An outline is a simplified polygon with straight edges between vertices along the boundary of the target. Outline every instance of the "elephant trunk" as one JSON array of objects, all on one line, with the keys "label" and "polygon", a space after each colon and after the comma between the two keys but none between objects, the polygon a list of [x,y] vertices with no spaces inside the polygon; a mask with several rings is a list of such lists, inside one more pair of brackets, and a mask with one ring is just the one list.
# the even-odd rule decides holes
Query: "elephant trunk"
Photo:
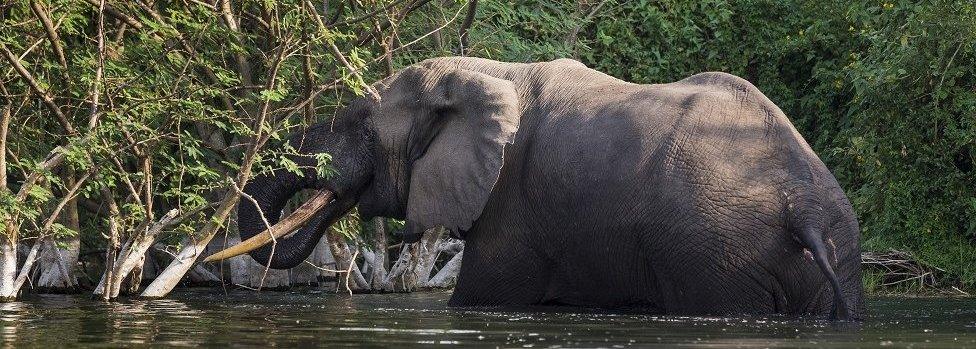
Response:
[{"label": "elephant trunk", "polygon": [[[289,227],[278,224],[281,212],[288,200],[301,190],[310,187],[311,180],[287,172],[269,176],[259,176],[248,182],[244,189],[245,195],[238,205],[238,227],[242,242],[254,239],[270,239],[269,228],[275,236],[273,244],[261,246],[248,252],[246,249],[255,248],[243,243],[208,257],[207,261],[224,259],[246,252],[257,262],[275,269],[287,269],[298,265],[307,258],[322,235],[318,229],[318,224],[307,224],[302,227],[300,222],[296,225],[293,218]],[[315,218],[314,212],[305,212],[309,218],[314,218],[312,222],[321,221],[322,217]],[[301,227],[297,232],[288,236],[296,227]],[[312,207],[317,212],[321,207]],[[283,221],[289,221],[290,216]]]},{"label": "elephant trunk", "polygon": [[[303,176],[283,169],[272,174],[258,176],[247,183],[243,190],[244,194],[238,205],[238,226],[242,243],[207,257],[206,261],[216,261],[247,253],[257,262],[275,269],[289,269],[303,262],[310,254],[328,227],[337,221],[355,206],[362,189],[371,178],[371,163],[367,153],[369,137],[360,113],[347,111],[342,118],[337,119],[336,123],[319,123],[292,137],[288,142],[298,153],[289,158],[304,171]],[[281,219],[281,212],[288,200],[304,189],[317,189],[316,193],[304,204],[286,217]],[[329,166],[336,174],[325,177],[318,175],[318,154],[328,154],[332,156]]]}]

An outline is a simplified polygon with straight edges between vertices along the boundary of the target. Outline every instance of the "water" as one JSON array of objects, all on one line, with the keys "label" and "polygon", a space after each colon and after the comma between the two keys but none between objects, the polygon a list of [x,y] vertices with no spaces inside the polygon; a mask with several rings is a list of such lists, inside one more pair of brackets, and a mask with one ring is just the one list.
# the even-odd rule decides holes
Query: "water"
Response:
[{"label": "water", "polygon": [[869,300],[870,319],[860,324],[837,325],[829,322],[771,317],[677,317],[636,314],[611,314],[583,309],[463,310],[447,308],[448,292],[347,296],[310,291],[290,292],[269,292],[233,291],[226,295],[218,289],[180,290],[165,300],[132,300],[109,304],[91,300],[84,295],[68,296],[52,295],[30,296],[21,302],[0,304],[0,346],[62,347],[69,344],[114,347],[151,343],[172,346],[314,346],[324,347],[347,346],[424,347],[439,346],[564,347],[643,347],[664,344],[672,346],[729,348],[734,347],[942,347],[947,348],[976,347],[976,299],[931,299],[879,298]]}]

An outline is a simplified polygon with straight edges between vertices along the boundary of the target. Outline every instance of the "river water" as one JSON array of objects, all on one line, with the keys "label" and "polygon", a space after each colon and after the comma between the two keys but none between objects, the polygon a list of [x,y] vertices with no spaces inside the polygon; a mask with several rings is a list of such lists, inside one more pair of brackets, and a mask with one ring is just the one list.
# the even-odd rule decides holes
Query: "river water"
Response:
[{"label": "river water", "polygon": [[227,295],[219,289],[180,290],[164,300],[130,300],[114,303],[95,301],[83,295],[30,295],[20,302],[0,304],[0,342],[2,347],[87,345],[106,347],[136,346],[149,343],[170,346],[243,346],[324,347],[347,346],[402,347],[462,346],[507,347],[624,347],[669,346],[726,348],[735,347],[811,347],[844,348],[862,347],[976,348],[976,299],[900,298],[874,298],[869,301],[870,318],[859,324],[838,324],[822,321],[769,317],[683,317],[636,314],[616,314],[584,309],[554,309],[470,310],[446,307],[450,292],[387,294],[338,295],[310,290],[287,292],[230,291]]}]

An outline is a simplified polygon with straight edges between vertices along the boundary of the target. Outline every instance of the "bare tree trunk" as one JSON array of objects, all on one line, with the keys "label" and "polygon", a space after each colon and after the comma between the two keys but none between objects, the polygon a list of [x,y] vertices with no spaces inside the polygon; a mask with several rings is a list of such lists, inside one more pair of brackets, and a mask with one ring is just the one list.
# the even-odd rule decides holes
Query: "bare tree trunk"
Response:
[{"label": "bare tree trunk", "polygon": [[106,271],[94,294],[103,296],[103,299],[111,299],[119,296],[125,279],[132,274],[127,288],[137,290],[141,281],[142,267],[145,263],[145,254],[152,246],[157,236],[167,227],[180,221],[182,217],[177,217],[180,211],[173,209],[161,218],[150,227],[148,227],[148,222],[137,228],[135,233],[125,244],[113,264],[106,261]]},{"label": "bare tree trunk", "polygon": [[[218,228],[227,218],[239,199],[239,195],[232,190],[228,190],[217,211],[204,227],[198,236],[185,238],[181,245],[185,247],[177,254],[171,263],[142,293],[142,297],[156,298],[163,297],[170,292],[193,266],[196,260],[214,236]],[[250,162],[246,165],[250,167]]]},{"label": "bare tree trunk", "polygon": [[16,240],[11,238],[9,230],[4,236],[0,237],[0,300],[4,301],[13,300],[16,296],[18,290],[14,288],[15,281],[17,274],[17,247]]},{"label": "bare tree trunk", "polygon": [[370,288],[374,290],[393,291],[393,284],[387,280],[387,271],[386,266],[388,258],[388,251],[387,234],[385,224],[385,219],[376,216],[371,223],[374,227],[373,232],[373,250],[370,257],[367,261],[371,267],[370,278]]},{"label": "bare tree trunk", "polygon": [[316,277],[321,287],[335,287],[336,273],[325,269],[332,269],[336,268],[336,263],[331,252],[327,237],[323,236],[318,243],[312,253],[310,261],[313,265],[322,267],[317,269]]},{"label": "bare tree trunk", "polygon": [[[302,263],[288,270],[290,279],[290,284],[293,286],[309,286],[318,284],[317,275],[317,269],[313,266],[306,263]],[[311,255],[306,261],[307,261],[313,258]]]},{"label": "bare tree trunk", "polygon": [[[70,292],[76,290],[77,282],[75,271],[79,256],[80,248],[80,223],[77,198],[71,198],[67,203],[62,214],[59,219],[64,227],[73,230],[75,234],[60,240],[46,239],[41,251],[39,274],[35,283],[38,289],[61,292],[66,291]],[[64,179],[67,187],[75,186],[77,179],[72,170],[67,170]]]},{"label": "bare tree trunk", "polygon": [[394,288],[405,291],[411,291],[425,286],[429,278],[437,256],[437,244],[444,232],[444,228],[434,228],[426,231],[420,241],[416,243],[404,245],[397,262],[392,267],[387,279],[394,284]]},{"label": "bare tree trunk", "polygon": [[221,278],[207,269],[200,265],[196,265],[187,272],[186,276],[190,283],[200,285],[204,285],[211,286],[218,285],[222,282]]},{"label": "bare tree trunk", "polygon": [[257,262],[249,258],[249,267],[248,271],[249,275],[249,286],[256,289],[267,289],[278,290],[290,287],[289,270],[283,270],[267,268],[266,266]]},{"label": "bare tree trunk", "polygon": [[354,259],[349,247],[346,243],[344,237],[339,233],[330,227],[325,235],[328,240],[329,246],[336,264],[335,270],[344,271],[349,271],[349,275],[338,275],[339,290],[346,289],[353,291],[367,289],[369,285],[366,281]]},{"label": "bare tree trunk", "polygon": [[[110,191],[106,187],[102,187],[102,194],[103,198],[108,204],[109,209],[108,226],[108,233],[109,241],[106,249],[105,270],[103,276],[104,284],[111,290],[112,285],[116,285],[116,281],[119,277],[114,266],[116,262],[119,245],[119,233],[120,229],[118,223],[120,212]],[[100,292],[101,298],[106,301],[112,298],[112,292]],[[96,288],[96,295],[100,291]]]},{"label": "bare tree trunk", "polygon": [[143,268],[145,264],[146,255],[143,252],[138,258],[135,265],[130,272],[125,282],[124,294],[137,294],[140,287],[143,277]]},{"label": "bare tree trunk", "polygon": [[460,268],[463,255],[463,251],[461,251],[455,255],[427,282],[426,287],[439,288],[450,288],[455,285]]},{"label": "bare tree trunk", "polygon": [[[16,297],[17,291],[14,287],[14,283],[17,271],[17,241],[16,230],[13,219],[4,212],[0,216],[0,220],[4,225],[3,234],[0,238],[0,301],[11,300]],[[4,194],[8,194],[6,167],[6,148],[7,132],[11,115],[12,102],[7,98],[2,114],[2,119],[0,119],[0,189]],[[5,87],[3,92],[6,94]]]},{"label": "bare tree trunk", "polygon": [[467,54],[470,50],[468,40],[468,32],[473,23],[476,16],[477,6],[478,0],[468,0],[468,7],[466,16],[459,29],[459,37],[460,41],[459,54],[463,56]]},{"label": "bare tree trunk", "polygon": [[80,238],[76,235],[59,241],[63,248],[55,240],[48,238],[44,239],[44,243],[40,257],[38,275],[35,282],[35,286],[42,290],[54,292],[73,292],[77,287],[77,280],[75,276],[75,267],[79,259]]},{"label": "bare tree trunk", "polygon": [[[226,265],[229,266],[230,279],[232,284],[239,285],[246,285],[250,283],[249,268],[249,263],[253,261],[249,255],[241,255],[229,259]],[[227,245],[232,246],[240,243],[239,235],[234,234],[227,237]]]}]

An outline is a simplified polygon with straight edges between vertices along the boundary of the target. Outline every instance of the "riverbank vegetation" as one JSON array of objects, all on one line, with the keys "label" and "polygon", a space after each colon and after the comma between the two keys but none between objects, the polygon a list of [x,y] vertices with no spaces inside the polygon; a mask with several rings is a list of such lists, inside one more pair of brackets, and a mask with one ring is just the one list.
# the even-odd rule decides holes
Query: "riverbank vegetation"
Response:
[{"label": "riverbank vegetation", "polygon": [[[749,79],[783,109],[841,182],[861,220],[863,249],[877,257],[896,249],[917,263],[939,271],[923,277],[935,286],[970,291],[976,287],[976,7],[969,1],[935,1],[924,4],[902,1],[661,1],[585,0],[574,2],[535,0],[517,2],[461,0],[241,1],[209,0],[150,1],[82,0],[27,0],[0,3],[0,108],[0,219],[5,227],[0,243],[0,297],[12,297],[21,291],[93,291],[107,299],[126,293],[160,297],[182,282],[265,288],[332,282],[337,290],[399,290],[449,285],[464,245],[439,234],[427,234],[421,245],[402,244],[394,234],[398,221],[361,222],[352,214],[329,231],[306,264],[289,271],[272,271],[242,256],[220,265],[195,264],[197,258],[237,242],[234,207],[243,197],[240,189],[255,173],[296,168],[281,140],[307,125],[332,118],[339,107],[356,96],[374,93],[367,84],[426,57],[468,55],[511,61],[534,61],[571,57],[608,74],[637,83],[671,82],[701,71],[726,71]],[[868,290],[891,290],[885,266],[868,264]],[[328,174],[328,156],[320,157],[316,171]]]}]

